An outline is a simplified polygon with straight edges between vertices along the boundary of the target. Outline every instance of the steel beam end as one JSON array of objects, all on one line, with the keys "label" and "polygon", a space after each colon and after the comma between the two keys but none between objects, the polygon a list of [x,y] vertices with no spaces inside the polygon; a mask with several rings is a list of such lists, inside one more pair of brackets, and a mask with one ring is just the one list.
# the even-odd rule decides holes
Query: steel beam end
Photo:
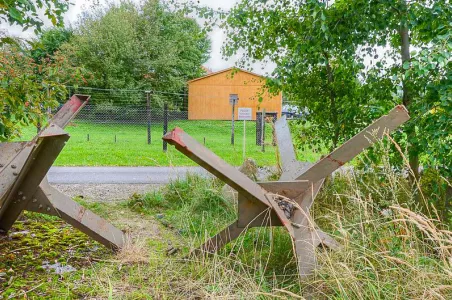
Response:
[{"label": "steel beam end", "polygon": [[90,95],[78,94],[76,94],[72,95],[76,97],[83,102],[88,102],[91,96]]},{"label": "steel beam end", "polygon": [[185,133],[184,130],[178,127],[176,127],[176,128],[166,134],[162,139],[172,145],[181,147],[186,148],[186,146],[184,142],[182,141],[181,134]]},{"label": "steel beam end", "polygon": [[54,124],[52,124],[46,128],[41,132],[38,134],[39,138],[48,137],[61,136],[65,136],[63,135],[69,136],[67,132],[65,131],[60,127]]},{"label": "steel beam end", "polygon": [[86,104],[89,101],[90,97],[89,95],[82,95],[74,94],[63,106],[54,116],[49,123],[58,125],[63,129],[77,114]]},{"label": "steel beam end", "polygon": [[409,112],[405,106],[403,105],[398,105],[392,109],[388,114],[388,115],[394,112],[395,113],[401,113],[404,117],[403,122],[405,122],[409,120],[410,118]]},{"label": "steel beam end", "polygon": [[76,114],[89,100],[91,96],[89,95],[74,94],[70,99],[64,106],[65,107],[67,107],[72,113]]}]

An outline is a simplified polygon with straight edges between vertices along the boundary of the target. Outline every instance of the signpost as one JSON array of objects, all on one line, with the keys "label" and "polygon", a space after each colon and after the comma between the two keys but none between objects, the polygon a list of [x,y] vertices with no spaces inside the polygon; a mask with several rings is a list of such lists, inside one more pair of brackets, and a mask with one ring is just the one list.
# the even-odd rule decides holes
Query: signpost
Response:
[{"label": "signpost", "polygon": [[239,101],[238,94],[230,94],[229,97],[229,102],[232,106],[232,121],[231,138],[231,144],[234,145],[234,115],[235,105],[238,104],[238,99]]},{"label": "signpost", "polygon": [[238,120],[243,120],[243,161],[245,161],[246,157],[246,121],[248,120],[252,120],[252,108],[238,108]]}]

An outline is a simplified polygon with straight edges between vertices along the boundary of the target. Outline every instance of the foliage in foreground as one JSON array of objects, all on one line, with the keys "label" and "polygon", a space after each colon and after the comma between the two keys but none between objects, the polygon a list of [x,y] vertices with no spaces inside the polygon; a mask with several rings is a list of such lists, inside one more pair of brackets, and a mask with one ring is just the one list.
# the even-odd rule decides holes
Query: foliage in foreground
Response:
[{"label": "foliage in foreground", "polygon": [[[0,18],[2,21],[6,21],[11,25],[16,25],[21,26],[24,30],[32,28],[36,34],[41,31],[44,24],[44,20],[47,19],[51,21],[54,26],[63,26],[63,15],[69,8],[70,3],[69,0],[44,0],[34,1],[12,0],[2,0],[0,3]],[[0,37],[0,44],[14,42],[14,41],[9,38]]]},{"label": "foliage in foreground", "polygon": [[42,60],[39,62],[35,62],[28,52],[15,45],[0,47],[0,141],[6,141],[14,138],[20,135],[22,129],[27,126],[32,125],[36,126],[43,123],[46,118],[46,112],[57,107],[59,101],[63,99],[67,99],[67,91],[65,86],[68,82],[77,83],[81,82],[85,80],[85,71],[78,67],[72,65],[57,53],[52,60]]},{"label": "foliage in foreground", "polygon": [[[77,285],[83,273],[73,275],[69,273],[59,275],[50,270],[46,270],[46,266],[57,264],[63,267],[68,265],[81,270],[90,268],[93,259],[99,259],[109,255],[109,251],[97,243],[89,239],[83,234],[57,218],[31,213],[26,213],[23,218],[16,222],[8,236],[0,236],[0,299],[29,296],[51,298],[61,298],[64,287],[60,290],[58,286],[62,281],[71,280],[73,285]],[[83,295],[88,289],[82,288],[73,290],[73,297]]]}]

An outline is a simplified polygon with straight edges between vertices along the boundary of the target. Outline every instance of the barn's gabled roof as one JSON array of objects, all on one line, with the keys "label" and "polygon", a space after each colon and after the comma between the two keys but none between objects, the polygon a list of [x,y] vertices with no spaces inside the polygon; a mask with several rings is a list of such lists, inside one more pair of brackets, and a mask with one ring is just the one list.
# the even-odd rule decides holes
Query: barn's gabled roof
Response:
[{"label": "barn's gabled roof", "polygon": [[266,77],[249,71],[234,67],[231,67],[226,69],[211,73],[208,74],[204,76],[190,80],[190,81],[187,82],[190,83],[200,80],[223,73],[234,70],[241,72],[247,73],[251,75],[263,78],[265,78]]}]

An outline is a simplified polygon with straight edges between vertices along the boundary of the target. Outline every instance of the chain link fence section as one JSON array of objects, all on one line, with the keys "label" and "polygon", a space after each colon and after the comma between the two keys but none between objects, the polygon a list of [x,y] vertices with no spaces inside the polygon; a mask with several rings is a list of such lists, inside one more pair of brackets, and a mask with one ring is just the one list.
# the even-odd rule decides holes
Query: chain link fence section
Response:
[{"label": "chain link fence section", "polygon": [[[235,121],[235,143],[231,146],[231,134],[232,124],[231,120],[188,120],[188,99],[187,94],[174,94],[155,91],[133,90],[112,90],[88,88],[77,88],[69,87],[70,94],[81,94],[92,95],[89,103],[82,109],[78,115],[65,129],[72,135],[67,146],[71,151],[86,158],[80,165],[137,165],[136,161],[131,164],[129,155],[141,155],[143,159],[143,165],[159,165],[161,161],[159,156],[164,156],[166,151],[172,152],[162,140],[164,133],[179,126],[199,142],[212,150],[222,158],[233,164],[240,164],[244,157],[259,157],[263,156],[260,144],[260,127],[256,128],[256,121]],[[274,150],[272,144],[272,126],[267,121],[265,133],[266,155],[271,161]],[[65,165],[65,151],[61,156]],[[245,152],[242,150],[245,142]]]}]

